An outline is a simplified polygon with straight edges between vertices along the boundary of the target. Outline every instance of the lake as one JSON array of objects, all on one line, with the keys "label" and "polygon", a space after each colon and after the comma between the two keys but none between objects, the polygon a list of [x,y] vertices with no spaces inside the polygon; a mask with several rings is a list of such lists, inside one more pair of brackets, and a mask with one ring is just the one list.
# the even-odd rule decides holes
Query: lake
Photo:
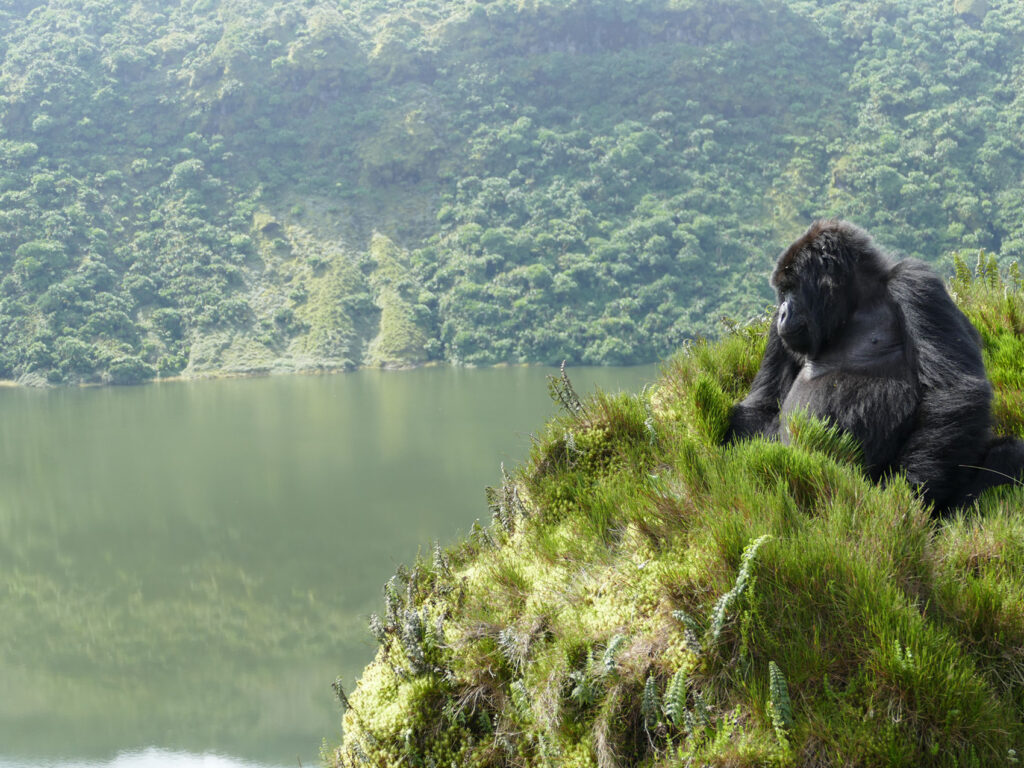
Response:
[{"label": "lake", "polygon": [[[382,607],[381,588],[396,566],[488,519],[483,487],[500,481],[500,462],[511,468],[529,453],[530,437],[556,410],[545,389],[553,369],[516,367],[485,369],[430,368],[399,372],[368,370],[348,374],[164,383],[130,388],[0,390],[0,768],[202,766],[214,767],[316,765],[321,741],[340,741],[340,713],[330,685],[337,676],[351,686],[376,649],[366,619]],[[656,367],[569,369],[578,392],[637,390],[656,376]]]}]

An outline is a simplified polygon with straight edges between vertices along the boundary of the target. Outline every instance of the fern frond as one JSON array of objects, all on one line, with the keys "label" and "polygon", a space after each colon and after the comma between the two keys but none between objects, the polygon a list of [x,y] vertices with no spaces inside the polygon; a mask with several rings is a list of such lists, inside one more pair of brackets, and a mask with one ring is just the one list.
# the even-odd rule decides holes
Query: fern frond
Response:
[{"label": "fern frond", "polygon": [[532,712],[530,704],[530,697],[523,679],[517,679],[511,683],[510,688],[511,697],[514,709],[521,722],[529,722],[532,718]]},{"label": "fern frond", "polygon": [[371,614],[369,621],[369,629],[379,644],[383,645],[386,641],[387,637],[387,632],[384,623],[377,614]]},{"label": "fern frond", "polygon": [[423,619],[417,610],[405,610],[400,635],[403,650],[409,663],[411,672],[415,675],[423,674],[428,670],[424,650],[424,639],[425,635]]},{"label": "fern frond", "polygon": [[700,691],[695,691],[693,697],[694,701],[694,705],[693,709],[695,718],[699,725],[705,727],[710,727],[712,723],[710,711],[702,694]]},{"label": "fern frond", "polygon": [[793,718],[791,701],[789,696],[787,683],[781,670],[774,661],[769,661],[770,686],[769,691],[769,711],[775,732],[781,744],[788,747],[788,737],[793,725]]},{"label": "fern frond", "polygon": [[701,654],[702,648],[699,637],[702,629],[698,622],[686,612],[681,610],[677,610],[672,612],[673,617],[680,621],[684,626],[684,644],[688,650],[696,654]]},{"label": "fern frond", "polygon": [[963,292],[970,286],[973,281],[973,276],[960,251],[953,254],[954,271],[953,286],[957,292]]},{"label": "fern frond", "polygon": [[709,640],[709,645],[716,645],[726,620],[747,588],[756,555],[761,546],[772,537],[767,533],[754,541],[745,548],[741,558],[741,562],[736,581],[732,589],[720,597],[715,606],[712,613],[712,623],[708,634]]},{"label": "fern frond", "polygon": [[653,674],[649,674],[645,683],[642,695],[641,704],[641,712],[644,719],[645,726],[649,728],[655,725],[657,722],[659,707],[659,695],[655,678]]},{"label": "fern frond", "polygon": [[685,669],[680,669],[673,676],[666,691],[663,710],[665,715],[670,722],[679,727],[685,727],[686,704],[688,687]]},{"label": "fern frond", "polygon": [[563,360],[558,377],[548,376],[548,390],[553,401],[561,406],[566,412],[575,417],[581,417],[584,411],[584,405],[575,390],[566,372],[566,364]]},{"label": "fern frond", "polygon": [[616,659],[626,641],[627,637],[621,634],[616,634],[609,642],[602,656],[602,667],[605,673],[610,673],[614,671],[616,664]]}]

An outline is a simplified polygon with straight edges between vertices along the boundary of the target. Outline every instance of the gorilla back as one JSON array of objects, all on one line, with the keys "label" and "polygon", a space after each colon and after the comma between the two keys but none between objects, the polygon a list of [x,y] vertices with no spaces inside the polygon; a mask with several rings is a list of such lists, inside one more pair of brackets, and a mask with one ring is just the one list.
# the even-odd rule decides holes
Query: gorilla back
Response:
[{"label": "gorilla back", "polygon": [[770,279],[779,301],[770,329],[765,354],[748,396],[733,409],[727,441],[758,435],[789,441],[788,420],[799,409],[837,425],[860,441],[866,472],[875,480],[901,471],[939,511],[969,503],[983,489],[1024,475],[1024,443],[991,436],[991,389],[983,367],[979,335],[948,294],[942,282],[926,264],[913,259],[895,262],[881,252],[864,231],[846,221],[817,221],[781,255]]}]

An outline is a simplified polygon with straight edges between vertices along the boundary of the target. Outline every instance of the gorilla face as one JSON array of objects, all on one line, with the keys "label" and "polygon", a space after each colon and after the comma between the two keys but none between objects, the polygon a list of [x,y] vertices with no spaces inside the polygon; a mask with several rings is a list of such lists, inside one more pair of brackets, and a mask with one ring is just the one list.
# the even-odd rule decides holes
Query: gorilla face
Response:
[{"label": "gorilla face", "polygon": [[820,334],[811,332],[815,325],[809,318],[806,301],[799,290],[783,290],[779,289],[779,304],[776,321],[779,335],[783,343],[792,351],[801,355],[812,356],[820,346]]}]

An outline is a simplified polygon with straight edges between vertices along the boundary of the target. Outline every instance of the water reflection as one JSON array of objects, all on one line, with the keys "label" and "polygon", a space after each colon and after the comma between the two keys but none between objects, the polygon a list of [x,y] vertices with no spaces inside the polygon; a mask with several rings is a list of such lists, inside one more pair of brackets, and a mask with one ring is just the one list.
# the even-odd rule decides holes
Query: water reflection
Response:
[{"label": "water reflection", "polygon": [[[486,513],[481,489],[497,479],[499,462],[516,463],[528,452],[529,435],[552,411],[541,368],[474,370],[445,369],[169,384],[123,389],[0,392],[0,767],[61,765],[190,764],[228,754],[265,764],[315,764],[321,739],[338,740],[337,710],[328,684],[337,676],[352,682],[373,651],[364,620],[378,605],[381,586],[397,565],[437,538],[449,539]],[[590,369],[573,372],[578,388],[637,389],[655,374],[651,369]]]},{"label": "water reflection", "polygon": [[230,757],[212,754],[194,754],[150,748],[142,751],[121,753],[109,761],[77,761],[33,763],[0,759],[0,768],[68,768],[256,768],[258,764]]}]

